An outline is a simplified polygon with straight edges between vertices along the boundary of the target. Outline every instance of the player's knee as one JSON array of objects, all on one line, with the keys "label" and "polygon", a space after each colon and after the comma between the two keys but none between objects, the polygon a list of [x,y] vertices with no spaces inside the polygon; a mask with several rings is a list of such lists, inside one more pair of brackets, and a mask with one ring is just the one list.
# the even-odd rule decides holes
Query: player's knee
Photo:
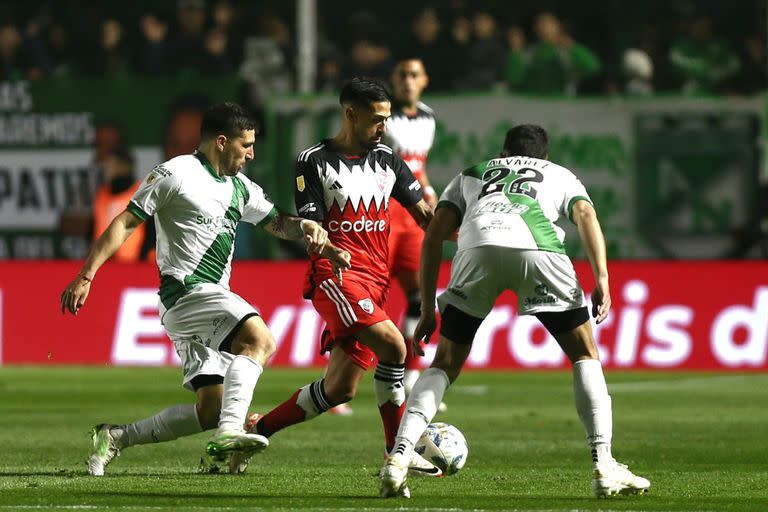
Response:
[{"label": "player's knee", "polygon": [[400,363],[404,363],[407,353],[407,349],[405,341],[401,333],[395,328],[394,328],[381,335],[381,339],[383,347],[377,355],[380,360],[387,362]]}]

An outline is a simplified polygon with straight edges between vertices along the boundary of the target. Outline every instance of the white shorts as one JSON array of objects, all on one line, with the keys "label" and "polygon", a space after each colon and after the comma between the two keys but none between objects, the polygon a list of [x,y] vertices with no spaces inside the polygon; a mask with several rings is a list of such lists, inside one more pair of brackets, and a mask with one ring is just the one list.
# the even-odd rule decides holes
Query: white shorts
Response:
[{"label": "white shorts", "polygon": [[483,318],[489,313],[499,295],[508,288],[518,296],[518,314],[523,315],[571,310],[585,306],[586,302],[571,261],[566,255],[545,251],[516,249],[497,246],[480,246],[459,251],[453,259],[450,282],[445,292],[438,297],[438,304],[441,312],[449,304],[474,317]]},{"label": "white shorts", "polygon": [[258,313],[253,307],[236,294],[215,284],[204,283],[194,287],[191,291],[179,299],[168,311],[160,304],[161,321],[174,345],[182,362],[184,388],[192,390],[191,380],[200,375],[218,375],[223,377],[235,356],[218,350],[221,344],[245,318]]}]

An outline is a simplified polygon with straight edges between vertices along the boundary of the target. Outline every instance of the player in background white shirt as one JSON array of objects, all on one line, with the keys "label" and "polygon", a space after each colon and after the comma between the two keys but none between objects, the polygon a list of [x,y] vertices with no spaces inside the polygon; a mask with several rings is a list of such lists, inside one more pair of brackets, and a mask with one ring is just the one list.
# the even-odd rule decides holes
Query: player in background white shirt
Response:
[{"label": "player in background white shirt", "polygon": [[257,185],[239,173],[253,156],[256,123],[235,103],[222,103],[209,108],[202,117],[200,146],[195,154],[176,157],[158,166],[150,172],[127,206],[96,241],[78,275],[61,294],[61,309],[76,315],[85,304],[97,271],[144,220],[154,215],[157,231],[157,263],[160,270],[160,308],[161,320],[183,363],[183,385],[197,394],[197,404],[172,406],[151,417],[127,425],[99,424],[92,429],[93,450],[87,462],[89,475],[102,476],[106,465],[125,448],[133,445],[165,441],[219,427],[206,447],[207,454],[222,461],[234,453],[253,453],[267,446],[269,441],[262,436],[245,432],[243,426],[256,384],[266,362],[275,350],[275,341],[264,322],[252,306],[228,289],[236,225],[241,220],[259,225],[275,236],[292,240],[305,239],[308,251],[331,259],[338,278],[349,265],[349,254],[327,243],[327,232],[315,222],[279,213]]},{"label": "player in background white shirt", "polygon": [[[573,365],[573,385],[577,412],[586,431],[593,464],[592,489],[597,496],[646,492],[650,485],[649,481],[632,473],[612,457],[612,407],[591,327],[588,310],[572,264],[563,247],[564,232],[554,223],[565,215],[575,223],[591,264],[596,284],[592,297],[592,313],[599,324],[607,317],[611,304],[604,237],[594,209],[584,187],[569,170],[547,161],[548,137],[544,129],[533,125],[520,125],[508,131],[501,157],[477,164],[454,179],[442,195],[434,218],[427,229],[422,254],[420,279],[423,306],[434,304],[442,243],[459,227],[458,251],[454,259],[448,288],[438,299],[441,316],[439,345],[432,366],[423,372],[412,391],[396,439],[396,444],[380,474],[380,494],[384,497],[403,496],[407,487],[407,462],[416,443],[435,414],[446,388],[457,379],[471,348],[476,331],[500,294],[508,288],[518,296],[519,314],[535,314],[560,345]],[[436,328],[434,307],[423,307],[414,338],[428,340]]]}]

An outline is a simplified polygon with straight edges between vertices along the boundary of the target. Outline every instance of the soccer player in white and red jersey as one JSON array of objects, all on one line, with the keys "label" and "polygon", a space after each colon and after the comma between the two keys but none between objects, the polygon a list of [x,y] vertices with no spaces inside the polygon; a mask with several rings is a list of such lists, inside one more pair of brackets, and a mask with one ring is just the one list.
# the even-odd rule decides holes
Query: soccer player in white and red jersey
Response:
[{"label": "soccer player in white and red jersey", "polygon": [[[391,78],[394,100],[384,140],[406,163],[422,187],[425,201],[434,209],[436,202],[436,195],[429,182],[426,172],[427,156],[433,145],[436,125],[433,111],[421,101],[421,96],[429,81],[423,62],[418,56],[402,55],[396,62]],[[404,208],[394,203],[390,208],[391,226],[389,241],[389,260],[391,277],[399,282],[407,301],[407,308],[400,327],[408,348],[404,385],[407,396],[419,375],[419,359],[413,348],[413,333],[419,319],[421,306],[418,275],[421,249],[424,233]],[[441,403],[441,411],[446,407]]]},{"label": "soccer player in white and red jersey", "polygon": [[[304,293],[327,323],[321,342],[321,351],[331,353],[325,376],[299,389],[287,400],[264,416],[252,429],[267,437],[288,426],[311,419],[339,404],[348,402],[355,396],[358,384],[367,369],[374,367],[374,391],[384,429],[386,450],[391,450],[405,403],[403,380],[406,349],[403,336],[384,310],[389,285],[388,244],[391,199],[398,201],[414,219],[415,224],[423,229],[432,218],[432,209],[422,197],[421,186],[402,159],[389,147],[381,143],[391,111],[391,98],[381,83],[367,78],[354,78],[344,85],[340,97],[343,114],[343,126],[337,135],[303,151],[296,161],[295,198],[298,215],[321,223],[329,231],[329,241],[351,254],[352,265],[341,280],[335,277],[331,266],[314,256],[307,272]],[[229,465],[232,472],[238,472],[236,460]],[[440,471],[428,463],[430,471]]]}]

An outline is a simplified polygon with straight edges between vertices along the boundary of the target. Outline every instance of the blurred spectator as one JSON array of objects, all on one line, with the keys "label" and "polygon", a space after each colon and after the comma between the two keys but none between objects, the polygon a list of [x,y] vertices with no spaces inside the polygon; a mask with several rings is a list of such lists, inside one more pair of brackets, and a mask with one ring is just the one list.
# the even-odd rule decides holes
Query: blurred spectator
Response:
[{"label": "blurred spectator", "polygon": [[199,69],[206,73],[219,74],[232,72],[235,68],[229,47],[229,41],[227,33],[222,28],[213,28],[207,34],[205,40],[205,53],[199,64]]},{"label": "blurred spectator", "polygon": [[88,74],[111,76],[125,75],[131,73],[131,59],[125,39],[122,25],[117,20],[109,18],[103,21],[101,25],[101,30],[96,55],[84,61],[82,67],[84,72]]},{"label": "blurred spectator", "polygon": [[10,22],[6,22],[0,25],[0,81],[5,80],[22,80],[32,78],[39,73],[39,69],[36,73],[28,56],[22,46],[23,40],[20,32],[16,26]]},{"label": "blurred spectator", "polygon": [[[136,181],[134,174],[134,158],[130,151],[124,146],[119,146],[107,154],[102,164],[102,169],[104,182],[95,195],[93,206],[93,240],[99,237],[106,229],[115,217],[122,212],[142,182]],[[154,234],[150,239],[147,235],[148,226],[143,222],[130,236],[112,257],[113,261],[124,262],[135,262],[145,259],[149,255],[154,244]]]},{"label": "blurred spectator", "polygon": [[734,75],[734,80],[733,89],[745,94],[753,94],[764,92],[768,86],[768,60],[766,57],[766,39],[758,34],[754,33],[745,38],[742,43],[741,56],[742,65],[740,74]]},{"label": "blurred spectator", "polygon": [[213,25],[212,29],[221,31],[225,34],[227,42],[227,53],[234,66],[241,61],[243,53],[243,43],[244,37],[240,27],[236,22],[235,13],[235,9],[230,0],[217,0],[212,4],[211,16]]},{"label": "blurred spectator", "polygon": [[172,56],[168,33],[169,31],[167,22],[157,14],[151,12],[142,16],[140,20],[140,27],[143,37],[143,49],[137,67],[142,72],[151,75],[158,75],[167,74],[172,71],[171,66]]},{"label": "blurred spectator", "polygon": [[93,163],[98,166],[102,166],[108,155],[115,151],[119,147],[124,146],[125,142],[122,128],[117,122],[111,121],[102,121],[97,124],[95,128],[93,143]]},{"label": "blurred spectator", "polygon": [[316,91],[337,93],[341,85],[342,60],[342,56],[334,43],[327,36],[324,31],[319,31],[318,36],[318,63]]},{"label": "blurred spectator", "polygon": [[505,54],[504,47],[497,31],[496,21],[488,11],[478,11],[472,19],[473,39],[468,49],[469,66],[465,77],[459,83],[461,89],[474,90],[489,90],[500,82]]},{"label": "blurred spectator", "polygon": [[206,108],[211,102],[207,97],[186,96],[177,99],[170,108],[164,132],[163,149],[163,161],[168,160],[176,156],[193,153],[198,147],[200,140],[200,130],[202,115]]},{"label": "blurred spectator", "polygon": [[626,82],[624,87],[624,91],[627,95],[636,96],[650,96],[654,91],[652,80],[653,76],[653,64],[647,53],[639,49],[632,48],[625,51],[622,61],[622,67]]},{"label": "blurred spectator", "polygon": [[184,70],[202,70],[202,63],[207,61],[208,57],[218,58],[220,55],[206,53],[205,29],[206,23],[206,6],[204,0],[178,0],[177,19],[177,30],[170,43],[174,67],[177,71]]},{"label": "blurred spectator", "polygon": [[451,89],[451,63],[453,59],[445,40],[442,36],[442,28],[440,20],[435,9],[430,7],[419,12],[412,23],[412,36],[406,44],[406,48],[402,49],[402,53],[420,56],[425,67],[430,73],[430,91],[445,91]]},{"label": "blurred spectator", "polygon": [[597,55],[582,45],[574,41],[564,29],[559,19],[551,13],[545,11],[536,17],[534,29],[538,39],[537,43],[523,51],[524,39],[522,31],[513,27],[508,33],[509,53],[506,66],[506,80],[511,89],[542,94],[575,94],[580,80],[599,72],[601,65]]},{"label": "blurred spectator", "polygon": [[354,42],[351,47],[349,58],[342,74],[344,79],[356,76],[366,76],[382,80],[386,80],[392,65],[390,51],[387,47],[377,44],[370,40],[365,39]]},{"label": "blurred spectator", "polygon": [[688,29],[688,34],[674,42],[669,52],[669,58],[672,68],[683,79],[682,92],[689,93],[718,93],[727,92],[729,79],[738,73],[740,66],[738,57],[728,42],[714,34],[712,19],[704,14],[698,14],[691,22]]},{"label": "blurred spectator", "polygon": [[467,17],[459,16],[454,19],[451,29],[450,53],[452,57],[450,61],[451,67],[451,89],[458,90],[462,88],[469,68],[469,63],[472,32],[472,23]]}]

